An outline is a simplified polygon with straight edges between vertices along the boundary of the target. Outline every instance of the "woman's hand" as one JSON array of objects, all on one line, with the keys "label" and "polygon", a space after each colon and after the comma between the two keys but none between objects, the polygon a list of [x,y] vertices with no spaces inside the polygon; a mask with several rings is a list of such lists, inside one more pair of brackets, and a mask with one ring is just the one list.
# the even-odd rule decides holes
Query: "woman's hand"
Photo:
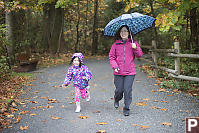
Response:
[{"label": "woman's hand", "polygon": [[138,48],[137,47],[135,43],[132,43],[132,48],[134,49]]},{"label": "woman's hand", "polygon": [[117,67],[114,71],[118,73],[120,69],[118,68]]}]

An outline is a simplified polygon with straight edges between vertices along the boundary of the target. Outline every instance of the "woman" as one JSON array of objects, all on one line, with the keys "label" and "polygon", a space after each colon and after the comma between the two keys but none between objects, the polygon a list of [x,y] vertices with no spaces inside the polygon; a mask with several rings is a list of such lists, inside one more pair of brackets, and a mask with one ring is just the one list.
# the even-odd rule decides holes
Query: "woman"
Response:
[{"label": "woman", "polygon": [[[139,45],[135,40],[131,40],[130,32],[129,27],[127,27],[126,25],[121,27],[120,28],[116,34],[116,39],[109,53],[109,62],[111,66],[114,71],[114,82],[116,89],[115,88],[114,101],[114,107],[117,108],[119,107],[119,102],[123,97],[123,93],[124,95],[124,102],[125,106],[123,108],[123,112],[124,116],[128,116],[130,111],[130,108],[129,108],[132,101],[132,87],[133,83],[136,73],[136,67],[134,63],[135,56],[138,58],[142,56],[144,54],[143,53]],[[133,41],[134,43],[131,42]]]}]

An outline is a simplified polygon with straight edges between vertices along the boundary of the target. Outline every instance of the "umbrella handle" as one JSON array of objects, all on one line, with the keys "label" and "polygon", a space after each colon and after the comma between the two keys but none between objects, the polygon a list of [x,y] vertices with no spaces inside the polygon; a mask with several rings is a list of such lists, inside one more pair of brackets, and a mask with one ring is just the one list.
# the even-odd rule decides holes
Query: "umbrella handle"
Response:
[{"label": "umbrella handle", "polygon": [[133,38],[131,33],[130,31],[130,35],[132,43],[134,43],[133,40]]}]

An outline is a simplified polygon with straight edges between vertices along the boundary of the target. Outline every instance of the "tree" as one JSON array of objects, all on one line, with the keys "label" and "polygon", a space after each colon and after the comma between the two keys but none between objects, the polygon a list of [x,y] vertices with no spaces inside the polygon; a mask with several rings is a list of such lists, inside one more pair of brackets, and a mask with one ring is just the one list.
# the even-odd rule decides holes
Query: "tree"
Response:
[{"label": "tree", "polygon": [[97,53],[98,39],[98,30],[97,32],[98,24],[98,0],[95,0],[94,5],[94,16],[93,31],[93,35],[92,50],[92,55],[95,55]]}]

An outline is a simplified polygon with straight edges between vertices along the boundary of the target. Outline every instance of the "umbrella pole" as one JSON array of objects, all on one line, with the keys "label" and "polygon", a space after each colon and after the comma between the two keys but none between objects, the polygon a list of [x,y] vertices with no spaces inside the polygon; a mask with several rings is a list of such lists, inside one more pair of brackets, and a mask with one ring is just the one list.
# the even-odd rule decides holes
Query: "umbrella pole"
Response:
[{"label": "umbrella pole", "polygon": [[130,31],[130,35],[132,43],[133,43],[133,40],[131,32]]}]

